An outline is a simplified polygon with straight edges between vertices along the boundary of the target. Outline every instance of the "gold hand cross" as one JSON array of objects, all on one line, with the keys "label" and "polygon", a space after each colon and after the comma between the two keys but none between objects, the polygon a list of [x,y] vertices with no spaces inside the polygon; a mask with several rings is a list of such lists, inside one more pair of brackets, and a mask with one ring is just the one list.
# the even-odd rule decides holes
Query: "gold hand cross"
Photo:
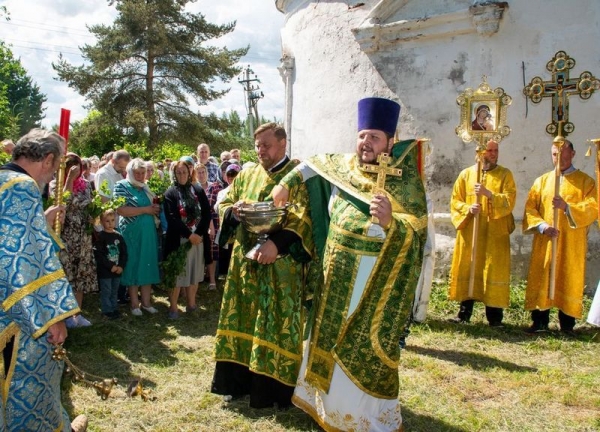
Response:
[{"label": "gold hand cross", "polygon": [[[359,169],[364,172],[373,173],[377,173],[377,178],[373,190],[373,194],[381,192],[385,194],[385,182],[387,175],[390,175],[398,177],[402,177],[402,169],[392,167],[388,166],[392,159],[387,153],[381,153],[377,158],[378,164],[365,164],[360,166]],[[376,224],[380,222],[377,217],[373,216],[371,221]]]}]

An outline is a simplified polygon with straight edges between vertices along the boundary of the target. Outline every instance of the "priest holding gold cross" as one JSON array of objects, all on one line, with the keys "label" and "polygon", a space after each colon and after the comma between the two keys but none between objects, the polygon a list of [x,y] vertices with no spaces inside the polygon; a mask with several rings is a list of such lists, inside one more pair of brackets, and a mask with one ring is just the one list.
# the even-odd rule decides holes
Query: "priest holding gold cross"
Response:
[{"label": "priest holding gold cross", "polygon": [[[593,178],[576,168],[573,163],[576,152],[571,141],[564,139],[553,143],[551,150],[552,161],[557,169],[546,173],[536,179],[528,194],[523,223],[523,232],[534,234],[524,309],[531,311],[532,325],[527,331],[531,333],[548,332],[551,308],[557,308],[560,328],[562,332],[569,334],[573,332],[576,320],[582,317],[582,308],[587,246],[587,238],[589,227],[598,217],[598,204],[596,200],[596,186]],[[547,288],[550,284],[552,248],[552,239],[556,239],[556,253],[555,292],[551,297]],[[555,193],[556,170],[558,170],[559,194]]]},{"label": "priest holding gold cross", "polygon": [[597,188],[594,179],[572,165],[576,152],[573,143],[565,138],[576,128],[569,118],[569,96],[578,96],[582,99],[589,99],[600,87],[600,81],[586,70],[576,79],[570,78],[570,71],[575,65],[575,60],[563,51],[558,51],[546,67],[552,74],[552,81],[545,81],[540,77],[534,77],[529,85],[524,88],[524,94],[536,104],[545,98],[552,99],[551,120],[545,131],[554,136],[551,149],[551,155],[554,169],[538,177],[529,191],[523,222],[523,233],[533,233],[532,250],[526,290],[525,309],[531,311],[532,325],[526,331],[531,334],[549,331],[550,308],[557,308],[560,330],[567,334],[573,334],[576,319],[582,318],[582,307],[586,260],[588,230],[598,216]]},{"label": "priest holding gold cross", "polygon": [[328,154],[311,157],[286,175],[273,192],[274,201],[279,204],[296,199],[287,192],[303,181],[309,193],[315,246],[319,257],[308,278],[314,289],[312,315],[308,321],[309,333],[293,401],[327,430],[349,430],[359,423],[367,430],[400,430],[402,425],[398,395],[399,389],[398,368],[400,352],[398,341],[409,320],[422,261],[428,221],[424,187],[417,168],[418,140],[394,142],[400,107],[396,102],[381,98],[365,98],[358,102],[358,130],[355,153],[345,154]]}]

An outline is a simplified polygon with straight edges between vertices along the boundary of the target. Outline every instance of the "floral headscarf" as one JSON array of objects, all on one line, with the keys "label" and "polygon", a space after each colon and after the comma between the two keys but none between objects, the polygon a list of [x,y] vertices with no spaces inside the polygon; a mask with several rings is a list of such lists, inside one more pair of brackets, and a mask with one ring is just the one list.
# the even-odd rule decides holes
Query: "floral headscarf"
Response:
[{"label": "floral headscarf", "polygon": [[181,160],[174,165],[173,174],[177,168],[183,166],[187,168],[188,176],[186,183],[184,184],[179,183],[175,175],[174,185],[178,191],[179,197],[179,211],[183,222],[191,229],[196,226],[200,219],[201,215],[201,211],[198,197],[192,185],[192,180],[191,169],[188,163]]}]

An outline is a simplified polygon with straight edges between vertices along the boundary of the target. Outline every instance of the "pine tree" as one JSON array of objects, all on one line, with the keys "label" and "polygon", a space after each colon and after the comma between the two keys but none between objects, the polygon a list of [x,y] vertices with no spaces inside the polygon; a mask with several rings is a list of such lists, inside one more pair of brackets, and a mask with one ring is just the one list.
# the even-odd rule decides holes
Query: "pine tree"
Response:
[{"label": "pine tree", "polygon": [[217,79],[227,82],[239,73],[240,69],[234,65],[248,51],[248,47],[231,50],[208,45],[208,41],[224,36],[234,30],[235,22],[223,25],[217,25],[207,22],[202,14],[185,13],[185,5],[195,0],[109,0],[109,5],[115,5],[119,15],[111,26],[101,25],[90,26],[89,30],[98,38],[96,45],[84,45],[81,49],[86,65],[72,66],[61,56],[53,66],[61,80],[90,100],[93,107],[108,116],[122,129],[136,130],[140,135],[147,130],[149,149],[153,149],[164,139],[193,139],[195,134],[207,128],[206,123],[201,116],[190,109],[189,97],[198,105],[203,105],[224,95],[228,90],[215,90],[211,85]]}]

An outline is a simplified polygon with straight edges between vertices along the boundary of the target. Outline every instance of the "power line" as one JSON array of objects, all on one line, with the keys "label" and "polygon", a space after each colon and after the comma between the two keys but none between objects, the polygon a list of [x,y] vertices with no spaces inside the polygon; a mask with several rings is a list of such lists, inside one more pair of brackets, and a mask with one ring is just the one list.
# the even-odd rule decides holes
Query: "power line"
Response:
[{"label": "power line", "polygon": [[11,44],[12,47],[16,47],[17,48],[33,50],[38,51],[46,51],[56,53],[61,53],[66,54],[77,55],[81,56],[80,52],[74,53],[76,52],[70,52],[62,50],[49,49],[34,47],[18,45],[15,45]]},{"label": "power line", "polygon": [[[10,22],[0,22],[0,24],[25,28],[30,28],[40,30],[46,30],[51,32],[62,33],[75,36],[94,37],[88,33],[87,34],[64,30],[53,29],[49,28],[44,28],[48,25],[42,24],[37,24],[34,26],[19,24],[14,23]],[[59,28],[61,27],[56,27]]]},{"label": "power line", "polygon": [[63,26],[57,26],[43,22],[38,22],[11,18],[10,22],[6,22],[4,23],[10,24],[14,22],[22,22],[32,24],[36,26],[35,28],[38,28],[39,26],[54,27],[54,28],[62,30],[63,29],[67,29],[72,30],[78,32],[86,32],[85,34],[89,35],[87,28],[83,29],[84,28],[78,28]]},{"label": "power line", "polygon": [[[31,50],[53,52],[66,54],[77,55],[81,56],[81,52],[77,52],[67,51],[68,49],[78,49],[78,47],[63,45],[44,44],[40,44],[34,41],[25,41],[13,39],[5,39],[5,41],[11,42],[10,45],[12,47]],[[249,56],[244,56],[243,59],[273,60],[279,60],[274,58],[257,57]],[[38,46],[30,46],[15,44],[10,41],[26,43],[30,43]],[[44,45],[48,47],[66,48],[67,50],[57,49],[41,48],[40,45]]]},{"label": "power line", "polygon": [[29,44],[33,44],[41,46],[52,47],[57,47],[69,49],[73,49],[74,47],[72,46],[43,43],[39,43],[34,41],[28,40],[23,40],[8,38],[3,39],[6,41],[13,42],[19,42]]},{"label": "power line", "polygon": [[[27,43],[40,46],[55,47],[59,47],[67,49],[79,49],[78,46],[63,45],[59,45],[43,43],[38,42],[34,41],[28,41],[16,39],[8,38],[4,38],[3,40],[10,42],[12,46],[21,48],[38,50],[59,52],[59,51],[40,48],[36,48],[28,46],[18,45],[13,44],[12,41],[16,42]],[[261,60],[266,62],[273,61],[278,61],[278,58],[270,57],[265,57],[245,55],[241,59],[248,59]],[[68,54],[80,55],[80,53],[69,52],[65,51],[60,51]]]}]

